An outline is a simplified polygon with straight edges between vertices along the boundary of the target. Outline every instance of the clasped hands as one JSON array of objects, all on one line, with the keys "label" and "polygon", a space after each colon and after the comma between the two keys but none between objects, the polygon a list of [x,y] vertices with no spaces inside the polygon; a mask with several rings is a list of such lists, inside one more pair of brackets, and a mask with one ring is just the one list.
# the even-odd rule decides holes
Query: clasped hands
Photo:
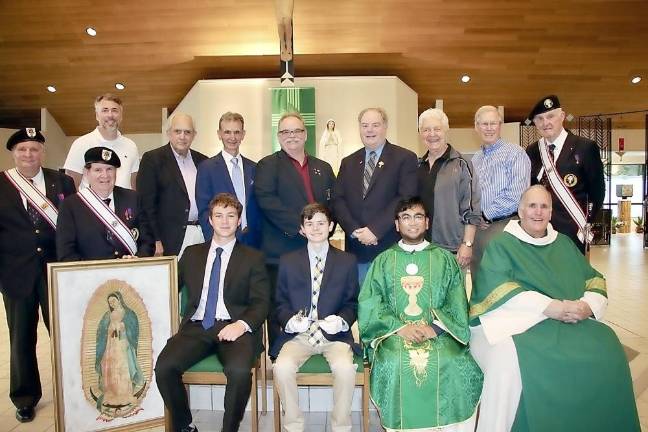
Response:
[{"label": "clasped hands", "polygon": [[[312,322],[312,321],[301,312],[292,316],[285,326],[285,331],[288,333],[302,333],[308,330]],[[331,335],[336,334],[343,330],[343,319],[336,315],[330,315],[322,319],[317,321],[319,328],[326,333]]]},{"label": "clasped hands", "polygon": [[410,323],[405,326],[398,331],[397,334],[407,341],[417,343],[421,343],[427,340],[435,338],[437,335],[434,329],[430,326],[426,324],[418,324]]},{"label": "clasped hands", "polygon": [[366,246],[374,245],[378,245],[378,239],[371,230],[367,227],[363,227],[357,229],[352,232],[353,236],[362,244]]},{"label": "clasped hands", "polygon": [[557,320],[567,323],[577,323],[588,318],[593,314],[589,304],[581,300],[553,300],[543,312],[545,316]]}]

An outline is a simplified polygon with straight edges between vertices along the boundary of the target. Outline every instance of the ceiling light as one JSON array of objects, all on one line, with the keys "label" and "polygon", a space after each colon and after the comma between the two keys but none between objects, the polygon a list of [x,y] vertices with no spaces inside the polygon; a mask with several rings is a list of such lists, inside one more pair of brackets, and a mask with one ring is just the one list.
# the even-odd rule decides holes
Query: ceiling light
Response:
[{"label": "ceiling light", "polygon": [[55,93],[57,91],[56,87],[52,85],[48,85],[47,87],[47,91],[51,93]]},{"label": "ceiling light", "polygon": [[118,90],[123,90],[125,89],[125,85],[123,83],[119,83],[119,82],[115,84],[115,88]]},{"label": "ceiling light", "polygon": [[461,82],[464,83],[468,83],[471,79],[472,78],[468,75],[463,75],[461,78]]},{"label": "ceiling light", "polygon": [[642,77],[640,76],[635,76],[631,79],[631,83],[634,84],[638,84],[642,79]]},{"label": "ceiling light", "polygon": [[97,31],[93,28],[91,27],[89,27],[85,29],[86,33],[90,36],[93,37],[97,35]]}]

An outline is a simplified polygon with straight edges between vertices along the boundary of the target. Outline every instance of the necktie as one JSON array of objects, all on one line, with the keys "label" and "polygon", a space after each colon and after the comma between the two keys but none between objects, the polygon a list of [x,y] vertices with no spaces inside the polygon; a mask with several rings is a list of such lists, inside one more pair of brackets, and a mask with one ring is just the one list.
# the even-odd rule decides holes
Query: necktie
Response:
[{"label": "necktie", "polygon": [[216,309],[218,297],[220,277],[222,248],[218,247],[216,250],[216,255],[214,259],[210,275],[208,287],[208,294],[207,296],[205,310],[202,322],[202,327],[207,330],[214,326]]},{"label": "necktie", "polygon": [[[554,144],[550,144],[547,146],[549,157],[551,162],[554,162],[554,153],[556,145]],[[545,170],[541,182],[548,190],[552,190],[550,188],[550,184],[548,178],[547,170]]]},{"label": "necktie", "polygon": [[[39,212],[36,208],[30,201],[29,199],[26,199],[26,209],[29,216],[30,220],[34,226],[38,225],[41,222],[42,218]],[[33,185],[33,179],[28,179]]]},{"label": "necktie", "polygon": [[238,163],[238,158],[232,158],[232,181],[238,201],[243,205],[243,209],[241,217],[241,229],[246,228],[247,224],[246,220],[245,197],[245,192],[243,174],[242,176],[241,168]]},{"label": "necktie", "polygon": [[[107,228],[106,231],[106,239],[110,242],[111,242],[115,239],[111,230]],[[106,198],[101,200],[109,207],[110,206],[111,198]]]},{"label": "necktie", "polygon": [[548,145],[549,154],[551,161],[554,161],[554,153],[556,146],[555,144],[552,144]]},{"label": "necktie", "polygon": [[365,198],[372,176],[375,169],[376,163],[376,156],[377,156],[375,151],[371,151],[369,154],[369,160],[365,166],[363,178],[363,198]]},{"label": "necktie", "polygon": [[317,256],[313,274],[311,306],[310,319],[315,322],[312,323],[309,329],[309,337],[308,341],[311,345],[316,346],[320,345],[325,339],[321,331],[317,322],[319,318],[318,315],[317,307],[322,279],[324,269],[322,257]]}]

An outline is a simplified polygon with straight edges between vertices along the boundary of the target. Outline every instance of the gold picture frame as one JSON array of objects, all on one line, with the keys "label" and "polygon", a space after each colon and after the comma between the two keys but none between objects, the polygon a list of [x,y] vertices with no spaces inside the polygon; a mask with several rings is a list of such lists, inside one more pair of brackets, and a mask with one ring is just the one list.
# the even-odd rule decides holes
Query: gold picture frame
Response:
[{"label": "gold picture frame", "polygon": [[55,419],[55,431],[60,432],[116,432],[140,430],[164,424],[164,404],[154,379],[154,367],[158,356],[169,338],[177,332],[178,320],[177,258],[173,257],[162,257],[53,263],[48,265],[48,278]]}]

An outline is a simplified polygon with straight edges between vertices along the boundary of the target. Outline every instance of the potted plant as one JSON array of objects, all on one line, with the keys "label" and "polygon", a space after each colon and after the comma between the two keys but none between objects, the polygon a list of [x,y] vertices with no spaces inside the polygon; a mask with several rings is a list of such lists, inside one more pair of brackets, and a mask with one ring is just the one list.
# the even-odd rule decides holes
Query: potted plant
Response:
[{"label": "potted plant", "polygon": [[639,233],[643,233],[644,231],[644,222],[643,217],[637,217],[633,219],[633,221],[636,226],[636,232]]},{"label": "potted plant", "polygon": [[616,216],[612,216],[611,219],[611,232],[612,234],[616,234],[617,230],[617,218]]}]

